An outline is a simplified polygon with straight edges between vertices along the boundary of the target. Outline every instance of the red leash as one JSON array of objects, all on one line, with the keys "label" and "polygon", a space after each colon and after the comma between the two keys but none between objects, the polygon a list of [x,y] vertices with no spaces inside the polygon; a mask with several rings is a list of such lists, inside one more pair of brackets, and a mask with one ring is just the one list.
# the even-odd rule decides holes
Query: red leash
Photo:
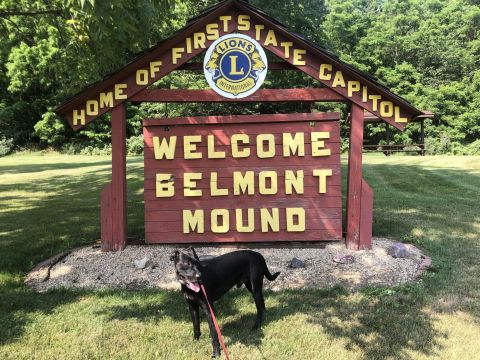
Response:
[{"label": "red leash", "polygon": [[227,360],[230,360],[228,351],[223,340],[223,338],[219,327],[215,316],[212,308],[208,299],[206,291],[203,284],[201,283],[200,282],[200,286],[204,295],[210,311],[218,336],[219,339],[224,352]]}]

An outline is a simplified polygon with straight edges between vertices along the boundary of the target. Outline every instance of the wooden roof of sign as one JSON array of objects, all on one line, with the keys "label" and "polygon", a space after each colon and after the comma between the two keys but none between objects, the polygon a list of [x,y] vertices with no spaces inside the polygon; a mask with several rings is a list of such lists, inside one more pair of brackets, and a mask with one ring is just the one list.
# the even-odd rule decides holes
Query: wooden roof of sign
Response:
[{"label": "wooden roof of sign", "polygon": [[[231,33],[242,33],[255,39],[266,49],[294,67],[316,79],[339,98],[356,104],[384,121],[401,130],[410,121],[423,113],[399,96],[393,93],[373,77],[344,62],[332,53],[297,34],[290,31],[282,24],[259,9],[241,0],[225,0],[207,9],[187,23],[185,27],[167,39],[139,55],[124,67],[112,73],[102,80],[91,85],[59,106],[55,112],[66,118],[72,128],[77,130],[126,101],[133,101],[143,90],[174,70],[186,66],[187,61],[204,52],[218,37]],[[263,101],[257,95],[256,101]],[[237,101],[232,98],[227,101]]]}]

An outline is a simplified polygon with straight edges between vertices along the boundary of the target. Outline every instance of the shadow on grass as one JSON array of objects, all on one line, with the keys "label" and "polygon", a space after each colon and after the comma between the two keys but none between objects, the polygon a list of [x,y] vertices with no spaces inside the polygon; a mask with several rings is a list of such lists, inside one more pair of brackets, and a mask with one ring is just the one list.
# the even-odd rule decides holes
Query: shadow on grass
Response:
[{"label": "shadow on grass", "polygon": [[[434,321],[423,309],[424,303],[418,293],[407,290],[400,290],[393,296],[383,296],[379,294],[362,296],[346,294],[340,287],[327,290],[317,290],[266,292],[267,308],[263,328],[294,315],[301,314],[306,316],[306,321],[333,339],[340,338],[345,341],[347,350],[362,350],[364,359],[409,358],[408,351],[416,351],[428,356],[437,355],[441,349],[437,339],[447,336],[435,330]],[[217,316],[228,346],[238,343],[247,346],[260,346],[265,336],[265,329],[251,330],[255,317],[255,309],[251,296],[245,289],[232,291],[216,303]],[[162,292],[162,301],[153,304],[149,299],[151,292],[145,292],[146,304],[134,304],[126,306],[114,306],[96,312],[100,316],[106,316],[110,320],[118,320],[135,319],[141,321],[159,321],[166,316],[176,321],[186,322],[188,327],[192,327],[187,305],[180,292]],[[286,329],[286,342],[293,341],[290,329]],[[201,313],[201,322],[206,323],[205,315]],[[298,336],[301,336],[302,328],[297,328]],[[185,340],[194,344],[194,340],[190,338]],[[201,335],[209,338],[208,332]]]},{"label": "shadow on grass", "polygon": [[[431,255],[436,272],[425,276],[423,285],[404,286],[386,293],[381,290],[367,291],[362,294],[348,295],[339,289],[271,292],[266,292],[267,304],[265,326],[281,321],[291,315],[304,314],[308,322],[333,339],[343,339],[348,349],[361,349],[365,359],[409,358],[408,352],[412,350],[432,357],[441,350],[439,340],[446,335],[435,330],[434,318],[425,310],[440,298],[451,297],[456,300],[438,309],[446,312],[465,311],[478,321],[480,317],[478,305],[472,304],[469,299],[478,299],[479,279],[476,271],[480,251],[478,245],[478,205],[480,177],[467,171],[447,169],[425,169],[420,166],[394,165],[365,165],[365,176],[375,192],[374,234],[394,237],[419,245]],[[14,341],[21,336],[31,321],[29,315],[33,313],[51,314],[58,306],[76,302],[81,295],[93,292],[55,291],[37,295],[24,287],[21,280],[23,274],[41,260],[74,246],[87,243],[99,237],[99,198],[101,189],[110,179],[109,171],[103,168],[86,171],[80,176],[62,176],[45,180],[30,181],[0,186],[1,200],[5,210],[0,213],[1,230],[0,235],[0,268],[3,272],[0,284],[0,323],[0,344]],[[121,320],[133,318],[143,321],[160,321],[164,317],[189,323],[190,319],[185,302],[180,292],[163,292],[141,291],[143,301],[123,306],[100,307],[98,315]],[[216,304],[219,319],[228,344],[240,343],[250,346],[260,346],[265,336],[264,330],[251,331],[255,313],[252,298],[243,288],[241,293],[234,291],[228,294]],[[129,172],[129,220],[130,234],[140,234],[143,230],[143,202],[141,194],[143,183],[141,163],[136,161]],[[33,194],[27,205],[15,203],[15,197],[8,198],[8,192],[21,191]],[[26,172],[47,171],[48,167],[23,165],[10,171]],[[134,292],[112,292],[117,296],[129,298]],[[33,196],[38,190],[50,194],[41,198]],[[251,304],[250,311],[245,313],[245,306],[238,306],[238,302]],[[85,163],[85,168],[104,165],[100,163]],[[297,328],[299,337],[303,329]],[[93,293],[101,297],[103,293]]]}]

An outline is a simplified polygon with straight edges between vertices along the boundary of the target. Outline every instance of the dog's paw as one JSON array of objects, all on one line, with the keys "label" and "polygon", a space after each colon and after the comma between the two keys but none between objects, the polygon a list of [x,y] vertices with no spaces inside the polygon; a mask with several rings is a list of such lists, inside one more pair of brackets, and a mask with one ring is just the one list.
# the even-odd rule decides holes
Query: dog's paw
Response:
[{"label": "dog's paw", "polygon": [[220,349],[214,349],[213,353],[212,354],[212,358],[220,357],[221,354]]},{"label": "dog's paw", "polygon": [[193,339],[194,337],[194,340],[198,341],[201,335],[201,333],[197,333],[199,334],[194,334]]},{"label": "dog's paw", "polygon": [[257,330],[261,328],[261,324],[259,324],[255,323],[252,328],[252,330]]}]

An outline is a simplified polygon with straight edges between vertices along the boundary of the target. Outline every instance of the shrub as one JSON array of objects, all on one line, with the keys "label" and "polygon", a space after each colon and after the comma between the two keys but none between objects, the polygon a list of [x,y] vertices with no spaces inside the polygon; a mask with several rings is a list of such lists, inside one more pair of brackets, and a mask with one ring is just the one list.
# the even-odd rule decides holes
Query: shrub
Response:
[{"label": "shrub", "polygon": [[420,155],[420,152],[421,148],[417,146],[411,145],[407,145],[409,146],[405,146],[403,150],[408,151],[408,152],[404,153],[411,156],[415,156]]},{"label": "shrub", "polygon": [[97,146],[89,145],[85,146],[85,144],[72,142],[73,143],[68,143],[63,145],[60,151],[61,153],[71,155],[79,154],[82,155],[111,155],[111,145],[109,144],[102,146],[103,145]]},{"label": "shrub", "polygon": [[127,150],[127,154],[130,155],[138,155],[143,154],[144,146],[144,142],[143,135],[139,135],[137,136],[133,136],[128,139],[126,144]]},{"label": "shrub", "polygon": [[465,147],[467,156],[468,155],[480,155],[480,139],[475,141],[474,142],[469,144]]},{"label": "shrub", "polygon": [[14,146],[14,142],[13,139],[5,138],[0,138],[0,157],[4,156],[8,154],[12,151]]}]

